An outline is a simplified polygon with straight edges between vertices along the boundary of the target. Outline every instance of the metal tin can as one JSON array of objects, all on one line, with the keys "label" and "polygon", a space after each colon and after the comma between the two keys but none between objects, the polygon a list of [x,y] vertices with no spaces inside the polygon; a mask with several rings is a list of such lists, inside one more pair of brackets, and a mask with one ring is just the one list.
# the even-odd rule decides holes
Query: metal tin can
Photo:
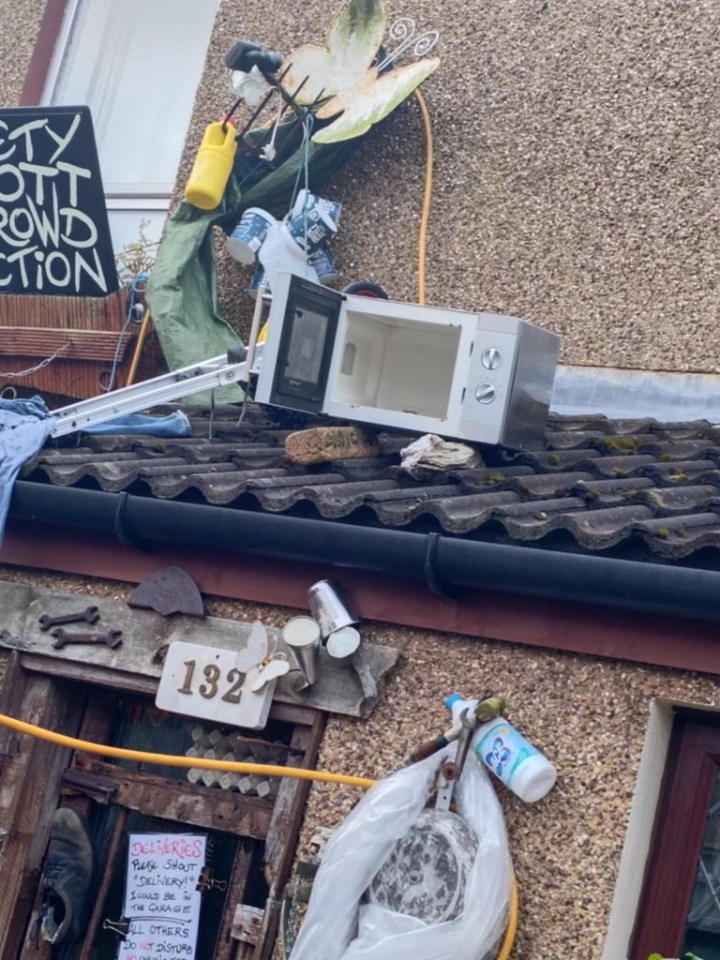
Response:
[{"label": "metal tin can", "polygon": [[330,580],[323,580],[312,585],[308,591],[308,603],[314,619],[318,621],[323,639],[327,639],[329,635],[344,627],[357,624],[358,620],[348,603],[338,582]]},{"label": "metal tin can", "polygon": [[300,616],[289,619],[285,624],[282,631],[283,640],[291,652],[308,686],[314,684],[317,678],[320,640],[320,626],[314,619],[306,616]]},{"label": "metal tin can", "polygon": [[339,663],[348,663],[353,655],[359,648],[361,640],[360,634],[356,628],[351,626],[347,626],[335,631],[328,637],[326,647],[329,656],[333,658]]}]

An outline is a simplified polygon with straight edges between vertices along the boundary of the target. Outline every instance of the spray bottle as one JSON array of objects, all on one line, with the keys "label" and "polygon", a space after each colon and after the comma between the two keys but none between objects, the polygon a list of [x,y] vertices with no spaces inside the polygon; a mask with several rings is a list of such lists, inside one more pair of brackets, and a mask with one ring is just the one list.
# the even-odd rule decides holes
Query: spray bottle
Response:
[{"label": "spray bottle", "polygon": [[[505,702],[498,698],[492,698],[488,703],[495,702],[494,716],[481,724],[474,733],[473,741],[477,758],[510,789],[525,802],[531,803],[541,799],[548,793],[556,781],[557,771],[552,763],[501,715]],[[472,715],[477,709],[479,700],[465,700],[460,694],[454,693],[445,698],[445,705],[452,713],[454,727],[460,724],[462,711],[467,708]],[[482,704],[478,719],[483,719]]]}]

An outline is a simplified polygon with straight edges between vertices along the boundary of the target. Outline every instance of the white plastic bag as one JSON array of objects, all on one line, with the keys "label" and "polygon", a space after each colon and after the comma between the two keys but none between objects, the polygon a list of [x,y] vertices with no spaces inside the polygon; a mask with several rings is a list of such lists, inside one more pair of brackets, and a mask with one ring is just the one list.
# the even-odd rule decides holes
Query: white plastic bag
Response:
[{"label": "white plastic bag", "polygon": [[414,824],[426,804],[441,759],[455,752],[453,746],[423,761],[397,771],[370,789],[328,841],[315,879],[306,917],[290,956],[290,960],[448,960],[483,960],[492,957],[506,925],[511,886],[511,863],[502,811],[487,773],[470,753],[456,791],[458,812],[476,833],[480,844],[467,880],[462,912],[455,919],[433,924],[361,901],[364,892],[399,838],[403,837]]}]

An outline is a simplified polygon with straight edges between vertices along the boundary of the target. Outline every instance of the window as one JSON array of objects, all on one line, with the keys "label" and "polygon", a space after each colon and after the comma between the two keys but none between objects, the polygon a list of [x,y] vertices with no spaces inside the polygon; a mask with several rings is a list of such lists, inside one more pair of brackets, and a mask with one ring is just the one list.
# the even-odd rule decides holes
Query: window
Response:
[{"label": "window", "polygon": [[610,916],[602,960],[646,960],[652,952],[669,957],[678,957],[690,950],[703,960],[716,960],[720,955],[720,871],[715,865],[720,793],[720,710],[660,697],[651,700],[647,729]]},{"label": "window", "polygon": [[720,960],[720,719],[713,715],[679,712],[674,720],[661,792],[629,956],[633,960],[645,960],[652,951],[668,957],[679,957],[690,951],[704,960]]},{"label": "window", "polygon": [[148,239],[157,239],[165,219],[218,6],[220,0],[88,0],[67,0],[41,98],[43,103],[57,105],[88,104],[92,113],[115,250],[138,238],[141,219],[150,223],[145,232]]}]

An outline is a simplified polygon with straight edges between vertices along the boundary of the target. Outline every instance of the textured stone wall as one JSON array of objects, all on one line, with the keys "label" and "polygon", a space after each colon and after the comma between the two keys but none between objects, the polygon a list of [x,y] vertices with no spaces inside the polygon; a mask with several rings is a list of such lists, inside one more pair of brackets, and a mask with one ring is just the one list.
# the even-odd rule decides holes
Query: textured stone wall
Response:
[{"label": "textured stone wall", "polygon": [[[720,342],[716,336],[718,267],[718,84],[720,77],[719,0],[483,0],[386,0],[389,19],[412,15],[420,28],[439,28],[441,67],[422,87],[432,118],[436,161],[427,268],[427,300],[439,304],[514,313],[563,335],[563,362],[661,370],[720,371]],[[327,192],[345,204],[336,245],[343,283],[360,278],[381,282],[397,299],[416,299],[416,252],[424,173],[424,137],[418,105],[411,101],[374,132]],[[323,40],[339,0],[268,5],[267,0],[224,0],[195,114],[189,152],[194,151],[203,126],[228,102],[221,56],[238,38],[252,38],[288,54],[299,42]],[[223,262],[222,300],[232,320],[246,323],[252,306],[245,292],[250,269]]]},{"label": "textured stone wall", "polygon": [[3,26],[0,30],[0,106],[13,106],[17,105],[24,82],[28,64],[34,47],[46,0],[0,0],[0,22]]},{"label": "textured stone wall", "polygon": [[[720,342],[716,336],[718,273],[718,90],[720,78],[720,0],[485,0],[385,0],[389,20],[411,15],[420,29],[439,28],[441,68],[422,86],[432,120],[435,153],[434,192],[427,261],[427,299],[431,303],[517,314],[562,335],[562,362],[648,369],[714,372],[720,370]],[[344,204],[340,233],[334,245],[343,284],[362,277],[382,283],[398,300],[417,298],[417,245],[425,166],[425,141],[419,108],[411,100],[374,131],[326,191]],[[304,41],[323,41],[340,0],[308,0],[269,5],[266,0],[222,0],[178,181],[183,184],[204,126],[230,104],[223,56],[236,40],[247,36],[287,54]],[[0,0],[0,103],[17,104],[45,0]],[[246,292],[251,273],[220,253],[220,291],[225,314],[242,330],[248,323],[253,304]]]}]

